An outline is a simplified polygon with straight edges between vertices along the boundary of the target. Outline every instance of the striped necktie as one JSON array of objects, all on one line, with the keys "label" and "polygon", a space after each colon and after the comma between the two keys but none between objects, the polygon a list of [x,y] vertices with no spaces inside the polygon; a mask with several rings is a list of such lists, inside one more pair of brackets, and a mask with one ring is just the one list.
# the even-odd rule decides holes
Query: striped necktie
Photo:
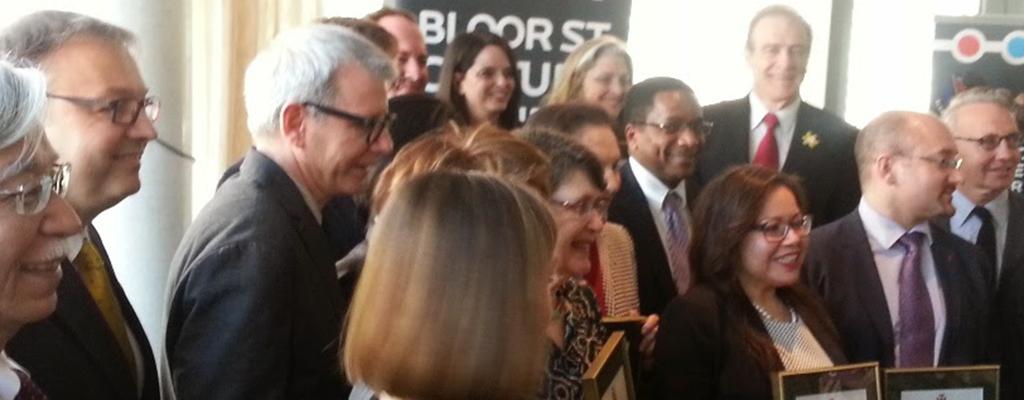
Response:
[{"label": "striped necktie", "polygon": [[675,191],[670,191],[665,198],[662,208],[666,223],[668,236],[668,244],[667,253],[678,294],[684,294],[690,286],[690,272],[688,256],[689,234],[689,223],[682,199]]},{"label": "striped necktie", "polygon": [[90,240],[86,240],[80,252],[73,262],[90,294],[97,306],[120,349],[134,378],[136,373],[134,353],[130,344],[125,326],[126,326],[122,311],[113,291],[111,280],[102,257],[97,247]]}]

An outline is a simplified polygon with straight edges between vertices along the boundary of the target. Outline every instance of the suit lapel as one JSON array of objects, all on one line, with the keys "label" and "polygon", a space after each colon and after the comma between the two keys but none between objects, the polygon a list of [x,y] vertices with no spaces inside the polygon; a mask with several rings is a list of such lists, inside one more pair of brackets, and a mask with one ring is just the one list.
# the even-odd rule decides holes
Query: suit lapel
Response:
[{"label": "suit lapel", "polygon": [[135,398],[136,394],[131,390],[137,386],[131,380],[132,372],[128,370],[120,349],[77,271],[71,261],[65,261],[62,265],[64,274],[60,284],[58,302],[60,303],[51,318],[55,325],[78,343],[93,360],[94,366],[102,371],[102,375],[108,379],[110,386],[119,392],[120,397],[126,399]]},{"label": "suit lapel", "polygon": [[945,232],[933,229],[931,250],[935,266],[936,274],[942,292],[946,310],[946,319],[944,337],[940,350],[939,364],[944,364],[950,355],[947,349],[951,348],[954,337],[961,329],[959,325],[962,306],[960,287],[955,280],[960,279],[967,279],[967,277],[958,277],[955,265],[956,257],[947,241]]},{"label": "suit lapel", "polygon": [[730,165],[741,164],[745,164],[750,162],[750,145],[749,143],[751,110],[748,96],[736,101],[739,103],[734,109],[735,111],[731,117],[723,121],[718,121],[715,123],[724,123],[723,129],[714,129],[716,133],[722,134],[722,144],[715,149],[715,157],[722,157],[720,162],[724,165],[720,170]]},{"label": "suit lapel", "polygon": [[811,148],[803,144],[803,136],[805,132],[813,131],[813,121],[810,120],[811,111],[806,103],[801,102],[797,112],[797,118],[785,163],[781,169],[782,171],[802,176],[806,176],[807,169],[814,164],[811,159],[813,155]]},{"label": "suit lapel", "polygon": [[839,239],[843,241],[841,259],[848,260],[849,264],[855,271],[857,292],[861,294],[858,298],[865,309],[882,341],[884,360],[881,360],[883,364],[894,364],[894,334],[892,328],[892,321],[886,301],[885,294],[863,223],[858,212],[854,212],[850,217],[843,219],[844,228],[840,230],[845,233]]},{"label": "suit lapel", "polygon": [[[1011,271],[1011,269],[1019,269],[1024,267],[1024,198],[1019,194],[1011,192],[1009,195],[1009,209],[1007,225],[1006,240],[1003,255],[1001,277],[1006,276],[1007,273],[1018,273],[1022,271]],[[1003,282],[1002,277],[999,282]]]}]

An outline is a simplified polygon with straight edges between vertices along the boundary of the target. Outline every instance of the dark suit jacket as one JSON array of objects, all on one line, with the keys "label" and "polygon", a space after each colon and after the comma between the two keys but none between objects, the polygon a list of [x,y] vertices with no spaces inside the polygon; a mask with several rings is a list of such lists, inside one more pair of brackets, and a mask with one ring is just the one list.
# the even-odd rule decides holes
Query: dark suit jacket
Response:
[{"label": "dark suit jacket", "polygon": [[[63,276],[57,290],[58,300],[55,312],[45,320],[24,326],[7,345],[6,352],[32,373],[32,378],[48,395],[51,400],[72,399],[139,399],[133,374],[136,367],[128,365],[112,333],[71,261],[62,263]],[[110,260],[95,228],[89,225],[89,234],[103,258],[114,294],[119,303],[128,329],[138,345],[140,353],[136,361],[143,363],[142,399],[159,399],[159,382],[151,348],[137,316],[115,276]]]},{"label": "dark suit jacket", "polygon": [[[670,302],[661,318],[654,358],[658,399],[772,399],[769,371],[762,368],[748,350],[736,327],[729,324],[725,299],[706,286],[696,286],[685,295],[676,298]],[[800,315],[803,321],[836,366],[846,363],[839,341],[828,321],[816,319],[811,315]],[[770,342],[770,336],[755,309],[748,302],[745,319]],[[783,370],[783,364],[776,354],[773,370]]]},{"label": "dark suit jacket", "polygon": [[[678,294],[676,289],[667,255],[646,199],[629,164],[624,162],[620,168],[622,179],[622,187],[613,199],[609,209],[609,220],[624,226],[634,241],[636,258],[638,287],[640,300],[640,312],[644,315],[660,313],[668,302]],[[688,204],[692,204],[692,200],[697,190],[688,179],[686,188]]]},{"label": "dark suit jacket", "polygon": [[[801,101],[797,114],[797,121],[788,154],[781,171],[801,177],[809,203],[815,226],[820,226],[839,218],[854,210],[859,202],[860,190],[853,150],[857,129],[831,114]],[[697,174],[698,184],[702,186],[731,166],[749,163],[750,107],[748,96],[740,99],[711,105],[704,108],[704,117],[715,124],[699,156]],[[815,134],[819,143],[814,148],[804,144],[804,135],[808,132]]]},{"label": "dark suit jacket", "polygon": [[[856,211],[839,220],[814,230],[811,235],[808,255],[805,262],[804,276],[810,286],[824,299],[832,319],[845,343],[846,354],[852,362],[879,361],[882,367],[894,367],[894,334],[883,288],[860,215]],[[987,346],[990,333],[992,293],[980,271],[985,257],[973,245],[933,225],[931,249],[940,286],[944,294],[946,313],[946,325],[939,360],[939,365],[967,365],[991,361]]]},{"label": "dark suit jacket", "polygon": [[[1009,212],[1008,216],[1006,241],[1002,256],[1001,276],[1006,276],[1013,270],[1024,268],[1021,264],[1024,259],[1024,197],[1017,193],[1010,192],[1008,198]],[[950,225],[950,217],[936,217],[933,222],[948,231],[952,232]],[[993,286],[997,288],[995,268],[983,271]],[[1002,280],[999,280],[998,288],[1002,291],[1001,284]]]},{"label": "dark suit jacket", "polygon": [[249,151],[239,173],[224,183],[187,231],[173,261],[172,271],[176,284],[170,300],[166,344],[169,366],[178,399],[314,399],[340,398],[348,393],[337,360],[337,341],[341,324],[340,298],[332,254],[327,239],[295,184],[278,165],[257,151]]}]

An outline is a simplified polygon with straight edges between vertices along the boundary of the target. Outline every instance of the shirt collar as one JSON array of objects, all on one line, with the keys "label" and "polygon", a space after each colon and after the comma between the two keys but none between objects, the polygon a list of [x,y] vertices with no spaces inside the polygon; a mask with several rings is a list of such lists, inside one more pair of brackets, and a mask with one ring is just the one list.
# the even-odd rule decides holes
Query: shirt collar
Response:
[{"label": "shirt collar", "polygon": [[[953,193],[952,200],[955,211],[954,215],[950,219],[950,227],[956,227],[961,226],[969,220],[976,205],[958,190]],[[998,221],[1003,216],[1009,215],[1009,191],[1005,190],[990,202],[983,205],[993,215],[994,219]]]},{"label": "shirt collar", "polygon": [[925,241],[922,245],[930,246],[932,240],[930,227],[927,222],[923,222],[907,230],[894,221],[882,215],[862,198],[858,206],[858,210],[868,237],[885,249],[890,249],[903,235],[909,231],[915,231],[925,233]]},{"label": "shirt collar", "polygon": [[[774,113],[779,121],[779,128],[783,130],[787,129],[791,126],[795,126],[795,121],[801,100],[799,95],[787,105],[778,111]],[[759,126],[768,112],[768,109],[761,100],[755,93],[751,92],[748,97],[750,104],[750,131]]]},{"label": "shirt collar", "polygon": [[670,190],[678,194],[682,201],[682,206],[686,207],[686,199],[685,180],[679,182],[675,187],[671,189],[641,164],[633,157],[629,157],[629,163],[637,182],[648,201],[655,204],[659,208],[662,206],[665,199]]}]

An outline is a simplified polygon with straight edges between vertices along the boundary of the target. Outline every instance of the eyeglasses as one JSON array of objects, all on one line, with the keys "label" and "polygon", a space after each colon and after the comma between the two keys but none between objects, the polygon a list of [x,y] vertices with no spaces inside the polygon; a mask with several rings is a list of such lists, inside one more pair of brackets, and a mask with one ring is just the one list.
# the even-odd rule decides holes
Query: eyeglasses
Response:
[{"label": "eyeglasses", "polygon": [[330,107],[311,102],[304,102],[302,105],[313,108],[322,113],[346,120],[357,125],[366,132],[366,143],[373,143],[382,135],[384,131],[389,129],[394,121],[395,115],[389,112],[382,115],[370,118],[363,117]]},{"label": "eyeglasses", "polygon": [[905,156],[908,157],[930,162],[937,165],[940,169],[947,170],[959,170],[961,167],[963,162],[963,158],[959,156],[956,156],[952,158],[945,158],[922,156]]},{"label": "eyeglasses", "polygon": [[670,135],[681,133],[684,129],[688,129],[695,134],[701,137],[708,135],[713,127],[713,122],[705,120],[701,118],[697,118],[687,122],[677,121],[670,121],[663,123],[657,123],[642,121],[637,121],[632,123],[639,125],[643,125],[655,127]]},{"label": "eyeglasses", "polygon": [[812,228],[812,216],[808,215],[803,215],[793,219],[789,223],[785,223],[778,221],[770,221],[761,223],[754,226],[754,230],[761,231],[766,240],[773,242],[781,242],[788,236],[791,230],[799,236],[804,237],[808,235]]},{"label": "eyeglasses", "polygon": [[159,116],[160,106],[160,100],[155,96],[149,96],[141,99],[125,98],[110,100],[98,98],[89,98],[57,95],[51,93],[47,93],[48,98],[63,100],[87,109],[93,112],[107,112],[111,113],[111,121],[115,124],[125,126],[131,126],[135,124],[140,114],[144,111],[147,118],[152,122],[156,122]]},{"label": "eyeglasses", "polygon": [[18,185],[11,189],[0,189],[0,201],[5,203],[13,199],[15,212],[20,215],[33,215],[39,213],[48,205],[51,198],[51,194],[55,194],[60,197],[64,197],[67,191],[70,177],[70,163],[54,164],[49,174],[44,175],[34,182]]},{"label": "eyeglasses", "polygon": [[955,137],[955,139],[973,142],[979,145],[986,151],[992,151],[997,149],[1000,144],[1004,141],[1012,148],[1020,147],[1024,134],[1018,132],[1014,132],[1003,136],[995,135],[989,135],[979,138]]},{"label": "eyeglasses", "polygon": [[602,218],[607,218],[608,211],[610,206],[610,199],[603,197],[591,200],[567,201],[550,200],[551,203],[575,214],[580,217],[587,217],[592,211]]}]

